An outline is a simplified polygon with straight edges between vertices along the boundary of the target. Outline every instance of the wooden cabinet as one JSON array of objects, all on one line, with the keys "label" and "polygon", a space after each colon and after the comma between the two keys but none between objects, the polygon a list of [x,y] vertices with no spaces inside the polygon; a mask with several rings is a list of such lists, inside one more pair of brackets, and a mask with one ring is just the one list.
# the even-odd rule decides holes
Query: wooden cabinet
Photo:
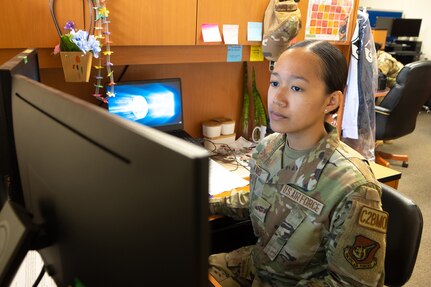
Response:
[{"label": "wooden cabinet", "polygon": [[[1,0],[0,5],[1,16],[0,19],[0,48],[27,48],[31,47],[40,48],[53,48],[59,41],[59,37],[56,31],[50,12],[47,0],[13,1]],[[82,28],[84,23],[83,18],[82,5],[81,1],[65,0],[55,2],[56,12],[61,30],[69,19],[74,21],[77,26]]]},{"label": "wooden cabinet", "polygon": [[239,25],[239,44],[243,45],[260,44],[260,42],[247,42],[247,30],[248,22],[263,22],[265,11],[269,1],[267,0],[221,0],[217,1],[211,0],[198,0],[196,44],[204,44],[202,36],[201,25],[204,24],[219,24],[220,33],[222,33],[223,24],[232,24]]},{"label": "wooden cabinet", "polygon": [[[239,24],[239,45],[259,45],[260,42],[247,42],[247,28],[248,22],[263,22],[265,13],[269,0],[221,0],[217,1],[207,0],[186,0],[176,1],[160,0],[156,1],[148,0],[140,1],[118,0],[107,3],[109,14],[111,38],[114,48],[118,46],[118,51],[124,53],[125,61],[119,63],[130,64],[189,62],[226,61],[226,46],[222,43],[215,44],[203,43],[201,25],[207,23],[218,24],[221,31],[223,24]],[[31,47],[52,49],[59,41],[50,13],[47,0],[32,0],[29,4],[21,1],[1,1],[0,8],[3,13],[0,19],[0,49],[25,48]],[[55,8],[61,29],[68,20],[74,21],[79,29],[84,29],[84,21],[88,25],[88,8],[81,1],[71,0],[55,1]],[[300,0],[299,5],[302,16],[303,27],[296,40],[303,40],[309,0]],[[341,43],[335,43],[347,57],[349,53],[349,42]],[[129,53],[125,50],[132,49],[139,48],[138,53]],[[132,54],[137,55],[142,54],[145,56],[131,57]],[[356,17],[352,17],[351,24],[355,22]],[[56,64],[46,63],[47,67]],[[353,31],[353,24],[349,32]]]},{"label": "wooden cabinet", "polygon": [[247,22],[262,22],[265,9],[268,3],[268,0],[221,0],[217,1],[203,0],[187,0],[175,1],[163,0],[153,1],[149,0],[141,1],[119,0],[115,1],[110,1],[107,5],[110,12],[109,18],[111,22],[110,29],[114,45],[122,46],[185,45],[190,45],[203,44],[201,29],[201,24],[206,23],[218,23],[221,30],[223,24],[237,24],[240,26],[239,35],[239,40],[240,44],[251,44],[246,40],[247,34]]},{"label": "wooden cabinet", "polygon": [[111,23],[109,28],[112,35],[113,45],[123,46],[138,45],[195,45],[196,23],[196,0],[182,0],[178,1],[162,0],[147,0],[141,1],[117,0],[107,2],[107,7],[110,12],[109,19]]},{"label": "wooden cabinet", "polygon": [[[118,0],[107,3],[109,14],[111,38],[114,46],[147,46],[208,46],[208,43],[203,43],[201,25],[207,23],[218,24],[221,31],[223,24],[239,24],[239,44],[244,45],[260,44],[260,42],[247,42],[247,28],[248,22],[263,22],[264,16],[269,0],[184,0],[178,1],[160,0],[156,1],[148,0],[141,1]],[[52,48],[59,40],[50,14],[48,0],[32,0],[31,2],[21,1],[0,1],[0,10],[3,14],[0,18],[0,49],[33,47],[38,48]],[[55,2],[55,8],[61,29],[68,20],[74,21],[79,29],[84,29],[85,18],[88,26],[89,17],[84,17],[88,12],[88,7],[82,4],[87,1],[63,0]],[[297,40],[303,40],[309,0],[300,0],[299,5],[301,10],[303,27],[298,35]],[[341,47],[344,53],[348,52],[346,48],[351,43],[347,42],[334,44]],[[352,17],[351,23],[355,22],[356,17]],[[219,42],[218,46],[225,46]],[[354,9],[357,9],[357,2]]]},{"label": "wooden cabinet", "polygon": [[[110,30],[114,44],[119,46],[148,45],[195,45],[196,29],[197,0],[185,0],[177,1],[161,0],[155,1],[149,0],[141,1],[117,0],[106,4],[109,11]],[[56,31],[49,9],[49,4],[47,0],[18,1],[5,1],[0,1],[0,10],[2,14],[0,18],[0,48],[26,48],[30,47],[41,48],[53,48],[59,41],[59,37]],[[87,14],[85,25],[89,26],[88,8],[84,1],[68,0],[55,1],[55,9],[59,25],[63,32],[63,27],[68,20],[74,21],[78,29],[84,29],[84,14]]]},{"label": "wooden cabinet", "polygon": [[108,2],[108,7],[110,11],[110,19],[111,23],[110,28],[114,44],[119,46],[140,45],[197,45],[204,44],[202,37],[201,24],[208,23],[218,23],[221,30],[223,24],[237,24],[240,26],[239,35],[239,44],[251,44],[246,40],[247,34],[247,22],[262,22],[265,9],[268,3],[268,0],[221,0],[217,1],[203,0],[190,0],[172,1],[166,0],[152,1],[148,0],[142,1],[117,0]]}]

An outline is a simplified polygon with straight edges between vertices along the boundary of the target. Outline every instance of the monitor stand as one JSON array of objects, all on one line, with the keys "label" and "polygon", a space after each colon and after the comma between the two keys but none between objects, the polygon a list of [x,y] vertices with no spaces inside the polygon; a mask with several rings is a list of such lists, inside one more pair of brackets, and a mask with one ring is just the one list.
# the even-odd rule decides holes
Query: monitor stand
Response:
[{"label": "monitor stand", "polygon": [[27,254],[34,239],[38,232],[38,227],[33,223],[31,218],[27,211],[21,206],[8,200],[3,206],[0,212],[0,278],[1,286],[9,286],[13,279],[26,254]]}]

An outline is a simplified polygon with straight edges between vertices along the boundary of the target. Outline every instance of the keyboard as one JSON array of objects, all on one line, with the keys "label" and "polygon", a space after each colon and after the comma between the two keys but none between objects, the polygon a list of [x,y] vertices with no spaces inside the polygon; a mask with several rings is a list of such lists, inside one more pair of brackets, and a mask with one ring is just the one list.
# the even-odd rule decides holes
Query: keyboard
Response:
[{"label": "keyboard", "polygon": [[178,130],[174,131],[168,131],[168,133],[174,136],[182,139],[190,143],[195,144],[201,146],[203,145],[198,141],[198,140],[194,138],[185,131],[183,130]]}]

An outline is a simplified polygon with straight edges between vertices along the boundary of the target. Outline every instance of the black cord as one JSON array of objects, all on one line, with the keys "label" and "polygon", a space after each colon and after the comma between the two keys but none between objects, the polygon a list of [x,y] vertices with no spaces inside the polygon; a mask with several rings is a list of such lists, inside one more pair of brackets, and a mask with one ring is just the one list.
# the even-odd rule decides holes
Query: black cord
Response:
[{"label": "black cord", "polygon": [[222,147],[225,148],[231,153],[232,157],[228,157],[227,159],[229,162],[229,159],[233,157],[234,160],[236,164],[236,168],[232,170],[229,171],[234,171],[238,170],[238,169],[240,165],[239,161],[238,161],[235,153],[234,150],[231,149],[229,145],[225,144],[223,144]]},{"label": "black cord", "polygon": [[[216,160],[221,161],[226,163],[230,163],[235,162],[237,166],[233,169],[228,171],[232,172],[238,170],[240,166],[246,169],[246,170],[250,170],[248,166],[243,164],[238,160],[237,155],[235,152],[229,145],[225,144],[219,144],[220,148],[219,148],[217,148],[217,144],[212,141],[209,139],[205,138],[201,140],[211,143],[211,144],[215,147],[209,151],[213,154],[212,158]],[[219,151],[220,149],[224,150],[228,152],[228,154]]]},{"label": "black cord", "polygon": [[125,73],[129,67],[129,65],[126,65],[119,76],[116,82],[120,82]]},{"label": "black cord", "polygon": [[43,266],[38,276],[32,286],[33,287],[37,287],[41,281],[43,277],[46,272],[45,266]]},{"label": "black cord", "polygon": [[[86,24],[85,9],[86,9],[85,4],[85,0],[83,0],[82,3],[83,19],[83,25],[84,23],[83,29],[86,30]],[[88,41],[89,37],[90,33],[88,33],[87,38]],[[91,23],[91,18],[90,21]]]},{"label": "black cord", "polygon": [[55,6],[55,0],[49,0],[49,6],[52,18],[56,29],[59,36],[60,38],[62,35],[62,33],[60,28],[58,24],[57,17],[56,19],[54,4]]},{"label": "black cord", "polygon": [[[89,11],[89,16],[90,26],[88,30],[88,37],[94,34],[94,18],[95,20],[94,11],[95,6],[92,0],[87,0]],[[85,21],[86,17],[84,12],[84,28],[85,26]],[[85,5],[83,2],[83,11],[85,11]]]},{"label": "black cord", "polygon": [[202,141],[204,142],[208,142],[212,144],[213,145],[213,149],[209,150],[211,153],[217,154],[217,148],[216,144],[212,141],[206,138],[203,138]]}]

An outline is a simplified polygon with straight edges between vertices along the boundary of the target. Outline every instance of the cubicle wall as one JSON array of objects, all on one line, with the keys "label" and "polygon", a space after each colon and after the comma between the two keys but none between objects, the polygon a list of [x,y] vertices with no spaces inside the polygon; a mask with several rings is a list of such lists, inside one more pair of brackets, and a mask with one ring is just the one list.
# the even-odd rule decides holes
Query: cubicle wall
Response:
[{"label": "cubicle wall", "polygon": [[[246,40],[246,26],[249,21],[262,22],[268,0],[224,0],[215,2],[206,0],[191,0],[174,2],[166,0],[156,1],[145,1],[118,0],[106,2],[109,10],[111,38],[113,42],[111,48],[114,52],[111,56],[116,81],[127,64],[129,67],[122,80],[135,80],[162,77],[182,77],[183,85],[186,130],[194,136],[201,136],[200,123],[210,118],[224,116],[238,120],[241,111],[243,90],[243,68],[241,62],[227,63],[227,45],[220,43],[203,43],[200,28],[201,23],[240,24],[239,40],[242,45],[242,60],[249,62],[250,77],[253,66],[256,71],[257,86],[265,104],[269,80],[268,62],[250,62],[250,45],[260,45],[260,42],[250,42]],[[19,1],[3,1],[0,5],[3,17],[0,17],[0,30],[0,63],[5,61],[25,48],[32,47],[39,49],[42,82],[52,86],[93,103],[100,104],[92,96],[94,89],[94,79],[90,78],[90,83],[64,83],[59,56],[52,55],[53,47],[59,40],[51,18],[46,0],[35,0],[24,4]],[[84,26],[87,10],[79,1],[65,0],[55,5],[60,26],[67,20],[74,20],[79,28]],[[353,13],[349,23],[349,34],[346,42],[334,42],[349,60],[350,40],[357,13]],[[307,18],[307,10],[311,0],[301,0],[299,4],[304,28]],[[296,39],[303,40],[305,32],[303,27]],[[357,11],[359,1],[355,0],[352,11]]]}]

